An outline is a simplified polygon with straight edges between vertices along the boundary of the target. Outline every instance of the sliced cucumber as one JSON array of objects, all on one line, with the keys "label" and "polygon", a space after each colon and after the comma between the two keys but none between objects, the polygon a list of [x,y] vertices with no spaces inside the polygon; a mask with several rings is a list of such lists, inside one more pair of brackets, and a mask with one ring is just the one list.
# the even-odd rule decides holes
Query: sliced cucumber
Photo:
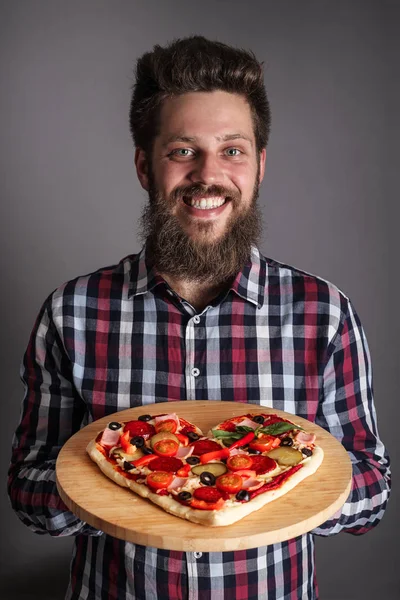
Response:
[{"label": "sliced cucumber", "polygon": [[303,460],[303,456],[301,452],[291,447],[278,447],[268,452],[267,456],[277,461],[279,465],[286,466],[292,466],[296,465]]},{"label": "sliced cucumber", "polygon": [[216,477],[220,476],[227,472],[227,468],[225,464],[221,462],[216,462],[214,463],[210,463],[202,465],[197,465],[191,468],[191,472],[199,477],[203,472],[208,472],[212,474]]},{"label": "sliced cucumber", "polygon": [[178,438],[172,433],[171,432],[161,431],[153,436],[150,441],[150,444],[152,448],[154,448],[154,444],[163,439],[172,439],[178,443],[179,444],[180,443]]},{"label": "sliced cucumber", "polygon": [[119,458],[129,462],[136,460],[144,456],[143,452],[139,449],[137,449],[135,453],[131,454],[129,454],[123,451],[122,447],[116,447],[111,450],[110,455],[111,456],[115,458]]}]

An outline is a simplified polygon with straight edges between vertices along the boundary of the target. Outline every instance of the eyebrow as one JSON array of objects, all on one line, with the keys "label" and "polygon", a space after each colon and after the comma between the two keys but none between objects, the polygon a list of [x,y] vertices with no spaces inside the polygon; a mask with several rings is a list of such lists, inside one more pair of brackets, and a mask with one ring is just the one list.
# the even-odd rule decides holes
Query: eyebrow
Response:
[{"label": "eyebrow", "polygon": [[[251,138],[241,133],[235,133],[231,134],[227,134],[223,136],[215,136],[215,139],[219,142],[229,141],[238,139],[242,139],[248,141],[252,146],[253,144]],[[198,141],[198,138],[194,137],[179,135],[175,135],[169,137],[163,145],[166,146],[171,143],[176,142],[194,143]]]}]

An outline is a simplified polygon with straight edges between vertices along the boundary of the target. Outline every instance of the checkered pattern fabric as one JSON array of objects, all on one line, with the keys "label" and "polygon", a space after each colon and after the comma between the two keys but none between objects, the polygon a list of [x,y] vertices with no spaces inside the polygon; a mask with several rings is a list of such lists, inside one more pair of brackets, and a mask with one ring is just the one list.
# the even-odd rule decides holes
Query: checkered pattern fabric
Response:
[{"label": "checkered pattern fabric", "polygon": [[[361,535],[381,520],[390,491],[389,459],[377,431],[368,348],[362,326],[349,299],[333,285],[314,276],[264,257],[253,247],[251,259],[228,290],[198,314],[189,303],[178,297],[160,276],[146,264],[144,248],[140,254],[128,256],[117,265],[78,278],[58,288],[45,302],[35,324],[24,359],[22,373],[25,389],[21,419],[14,437],[8,488],[12,505],[21,520],[35,532],[58,536],[75,535],[75,543],[67,599],[136,600],[177,599],[202,600],[281,600],[318,599],[315,574],[313,534],[328,536],[344,531]],[[186,553],[148,548],[114,539],[77,519],[60,500],[55,485],[55,461],[60,448],[72,434],[90,422],[123,409],[162,401],[211,400],[246,402],[281,409],[313,421],[333,434],[349,452],[354,472],[352,491],[341,512],[309,534],[275,545],[236,552]]]}]

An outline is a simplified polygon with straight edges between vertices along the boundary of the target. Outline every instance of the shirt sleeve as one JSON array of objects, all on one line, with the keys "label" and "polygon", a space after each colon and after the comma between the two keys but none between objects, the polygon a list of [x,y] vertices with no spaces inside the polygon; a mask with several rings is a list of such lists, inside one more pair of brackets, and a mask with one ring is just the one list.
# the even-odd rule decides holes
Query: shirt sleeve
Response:
[{"label": "shirt sleeve", "polygon": [[320,400],[316,423],[327,430],[342,443],[349,455],[352,463],[353,475],[351,492],[344,505],[331,519],[311,532],[323,536],[333,535],[343,531],[357,535],[365,533],[377,525],[382,518],[389,498],[391,485],[389,457],[378,434],[376,414],[373,398],[372,376],[369,351],[366,338],[357,314],[349,301],[340,332],[336,334],[331,345],[331,355],[324,371],[322,395]]},{"label": "shirt sleeve", "polygon": [[21,376],[25,389],[20,421],[13,438],[11,462],[8,479],[8,491],[12,506],[20,520],[33,531],[39,534],[47,533],[53,536],[66,536],[80,534],[98,535],[102,533],[83,522],[70,512],[59,496],[55,480],[55,465],[57,456],[61,448],[68,438],[81,428],[87,418],[84,402],[79,396],[74,388],[70,362],[65,352],[61,339],[51,318],[51,302],[49,297],[40,312],[30,338],[21,369]]}]

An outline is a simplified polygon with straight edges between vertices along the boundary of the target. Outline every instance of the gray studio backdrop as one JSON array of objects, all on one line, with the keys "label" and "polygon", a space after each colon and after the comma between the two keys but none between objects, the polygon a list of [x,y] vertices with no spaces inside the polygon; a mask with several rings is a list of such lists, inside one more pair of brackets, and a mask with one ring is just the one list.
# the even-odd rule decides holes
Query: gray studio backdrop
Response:
[{"label": "gray studio backdrop", "polygon": [[[12,434],[19,416],[22,387],[18,376],[19,365],[36,315],[45,297],[65,280],[115,262],[138,249],[137,223],[145,197],[136,179],[127,120],[134,59],[154,45],[194,33],[252,49],[266,64],[266,80],[273,116],[266,175],[260,196],[266,225],[262,248],[267,255],[330,279],[351,297],[365,326],[373,359],[379,429],[392,455],[394,477],[398,471],[398,351],[398,192],[396,170],[399,134],[399,2],[381,1],[285,1],[281,2],[183,1],[11,1],[1,2],[0,27],[0,171],[1,215],[0,230],[2,346],[1,493],[1,599],[62,600],[65,591],[72,540],[37,536],[23,526],[9,508],[5,486]],[[378,529],[358,538],[345,534],[317,541],[317,570],[322,600],[393,600],[400,597],[397,536],[399,491],[395,488],[386,516]]]}]

